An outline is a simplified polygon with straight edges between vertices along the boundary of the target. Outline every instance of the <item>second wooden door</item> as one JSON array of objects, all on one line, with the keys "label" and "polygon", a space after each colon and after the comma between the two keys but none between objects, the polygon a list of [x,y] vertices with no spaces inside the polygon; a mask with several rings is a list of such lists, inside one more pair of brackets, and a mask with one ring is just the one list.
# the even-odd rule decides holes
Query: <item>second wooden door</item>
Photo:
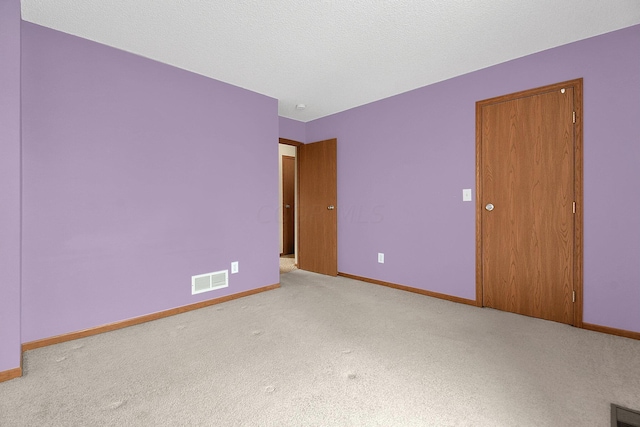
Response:
[{"label": "second wooden door", "polygon": [[303,145],[298,148],[298,161],[299,169],[298,173],[299,203],[298,209],[299,217],[299,238],[298,267],[302,269],[327,275],[336,276],[338,272],[337,261],[337,145],[336,139],[332,139]]},{"label": "second wooden door", "polygon": [[283,255],[293,254],[295,246],[295,157],[289,156],[282,156],[282,168],[283,202],[282,210],[283,214]]}]

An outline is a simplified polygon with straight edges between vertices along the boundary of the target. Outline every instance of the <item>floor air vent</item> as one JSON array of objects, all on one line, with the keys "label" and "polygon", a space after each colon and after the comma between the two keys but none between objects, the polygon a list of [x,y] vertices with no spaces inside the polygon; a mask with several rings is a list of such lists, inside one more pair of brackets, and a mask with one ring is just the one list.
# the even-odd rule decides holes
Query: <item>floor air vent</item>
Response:
[{"label": "floor air vent", "polygon": [[214,290],[226,287],[228,287],[228,270],[221,271],[192,276],[192,295]]},{"label": "floor air vent", "polygon": [[611,427],[640,427],[640,412],[621,407],[612,403],[611,408]]}]

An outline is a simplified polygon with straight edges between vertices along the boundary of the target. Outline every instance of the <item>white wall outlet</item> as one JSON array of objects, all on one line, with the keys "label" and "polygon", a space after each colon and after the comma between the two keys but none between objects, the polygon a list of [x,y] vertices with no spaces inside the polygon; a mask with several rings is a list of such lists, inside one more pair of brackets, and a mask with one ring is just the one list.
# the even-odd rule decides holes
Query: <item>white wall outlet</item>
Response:
[{"label": "white wall outlet", "polygon": [[463,194],[463,201],[472,201],[472,190],[470,189],[464,189],[462,190]]},{"label": "white wall outlet", "polygon": [[231,263],[231,274],[235,274],[239,272],[239,262],[236,261]]},{"label": "white wall outlet", "polygon": [[379,263],[383,264],[384,262],[384,253],[378,253],[378,263]]}]

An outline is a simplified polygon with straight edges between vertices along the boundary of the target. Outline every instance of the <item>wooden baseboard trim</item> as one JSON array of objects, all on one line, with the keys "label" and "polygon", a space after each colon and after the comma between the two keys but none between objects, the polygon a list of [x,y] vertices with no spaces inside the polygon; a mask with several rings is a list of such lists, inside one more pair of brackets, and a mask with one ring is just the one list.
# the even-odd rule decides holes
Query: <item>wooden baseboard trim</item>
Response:
[{"label": "wooden baseboard trim", "polygon": [[275,284],[268,286],[200,302],[146,315],[88,329],[69,333],[33,341],[22,344],[22,352],[90,336],[119,329],[187,312],[241,298],[263,292],[279,288],[281,284]]},{"label": "wooden baseboard trim", "polygon": [[18,367],[16,368],[4,371],[0,371],[0,383],[3,382],[18,378],[22,376],[22,367]]},{"label": "wooden baseboard trim", "polygon": [[[384,286],[437,298],[459,303],[478,306],[475,300],[471,300],[439,293],[391,283],[350,274],[339,272],[338,275],[344,277],[365,282]],[[592,324],[586,323],[583,322],[581,326],[584,329],[623,337],[633,339],[640,340],[640,332],[636,332]]]},{"label": "wooden baseboard trim", "polygon": [[636,332],[614,328],[594,324],[584,323],[583,321],[582,328],[593,331],[600,332],[632,339],[640,340],[640,332]]},{"label": "wooden baseboard trim", "polygon": [[425,290],[392,283],[349,274],[340,272],[337,275],[344,277],[365,282],[410,292],[432,297],[458,303],[462,303],[468,305],[477,306],[476,301],[459,297],[449,295]]}]

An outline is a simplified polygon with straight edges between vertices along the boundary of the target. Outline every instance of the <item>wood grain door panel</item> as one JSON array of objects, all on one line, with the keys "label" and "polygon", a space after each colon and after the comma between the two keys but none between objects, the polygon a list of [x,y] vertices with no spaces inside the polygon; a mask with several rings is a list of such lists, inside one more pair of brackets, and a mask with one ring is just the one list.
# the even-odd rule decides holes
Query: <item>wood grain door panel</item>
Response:
[{"label": "wood grain door panel", "polygon": [[[576,219],[573,209],[576,198],[576,149],[574,115],[576,110],[574,86],[561,87],[554,86],[478,103],[479,127],[479,193],[478,203],[481,274],[482,304],[487,307],[570,324],[574,323],[573,293],[575,289]],[[492,204],[495,208],[490,211],[486,209],[486,204]]]},{"label": "wood grain door panel", "polygon": [[311,271],[327,275],[336,276],[338,272],[337,259],[337,139],[332,139],[303,145],[299,147],[298,151],[299,223],[299,237],[298,264],[300,269]]}]

